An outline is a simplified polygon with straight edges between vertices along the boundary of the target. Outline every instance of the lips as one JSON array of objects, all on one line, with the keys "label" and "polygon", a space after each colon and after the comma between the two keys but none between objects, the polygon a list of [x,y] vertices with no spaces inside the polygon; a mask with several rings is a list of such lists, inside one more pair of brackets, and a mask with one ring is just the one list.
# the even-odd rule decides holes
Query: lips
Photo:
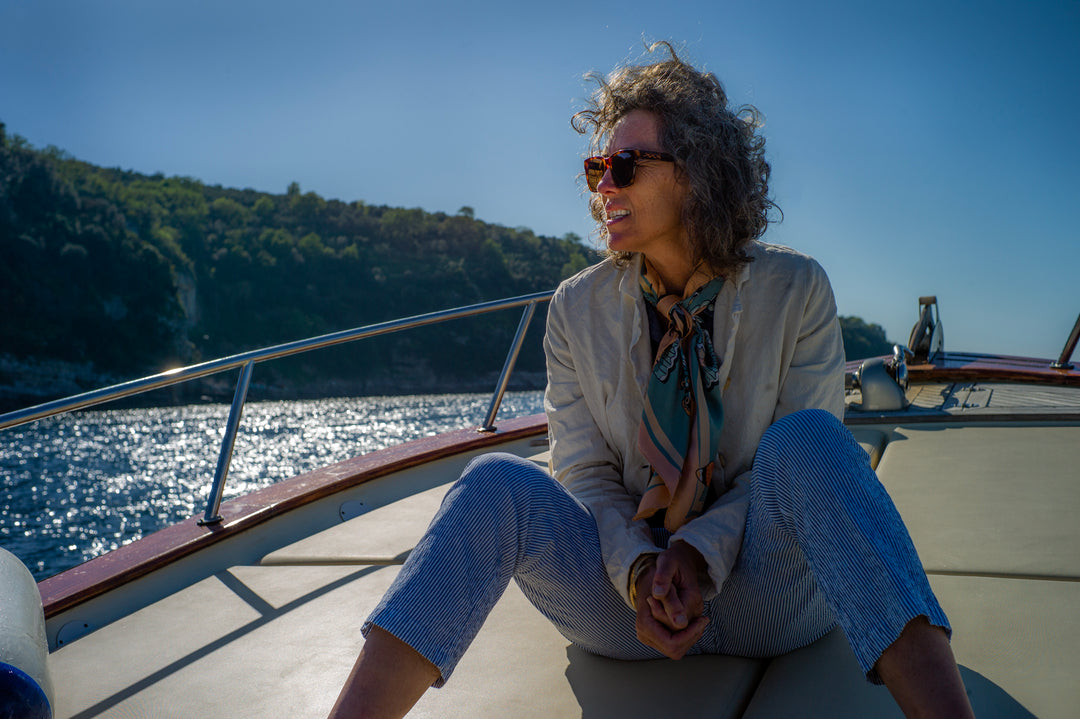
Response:
[{"label": "lips", "polygon": [[631,214],[629,210],[624,209],[606,208],[605,209],[607,224],[611,224],[617,222]]}]

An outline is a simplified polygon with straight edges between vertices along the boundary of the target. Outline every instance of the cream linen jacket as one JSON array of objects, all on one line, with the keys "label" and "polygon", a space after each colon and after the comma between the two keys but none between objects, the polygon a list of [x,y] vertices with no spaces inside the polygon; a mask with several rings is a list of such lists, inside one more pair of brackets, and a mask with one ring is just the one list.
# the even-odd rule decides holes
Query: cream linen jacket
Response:
[{"label": "cream linen jacket", "polygon": [[[638,448],[637,435],[652,358],[647,319],[638,280],[642,262],[639,255],[622,270],[609,259],[588,268],[561,283],[550,303],[545,340],[548,382],[544,400],[549,426],[553,475],[589,508],[596,522],[604,560],[612,583],[629,605],[628,582],[631,565],[642,553],[657,552],[647,522],[632,520],[649,476],[649,465]],[[702,587],[706,599],[713,598],[731,571],[741,545],[749,499],[749,470],[759,442],[767,426],[784,415],[806,408],[823,408],[842,418],[844,353],[833,293],[824,269],[812,258],[785,247],[756,242],[747,249],[754,261],[744,266],[735,280],[725,282],[716,300],[712,338],[719,357],[724,416],[717,480],[726,491],[705,513],[679,528],[670,541],[685,540],[706,558],[711,586]]]}]

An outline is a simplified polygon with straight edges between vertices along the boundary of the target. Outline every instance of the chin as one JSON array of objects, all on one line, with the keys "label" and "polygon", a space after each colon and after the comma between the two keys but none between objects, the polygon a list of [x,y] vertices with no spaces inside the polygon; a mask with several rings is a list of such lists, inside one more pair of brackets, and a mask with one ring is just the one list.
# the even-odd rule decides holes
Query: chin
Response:
[{"label": "chin", "polygon": [[624,238],[611,237],[610,234],[607,241],[607,249],[613,252],[633,252],[638,251],[632,248],[633,243]]}]

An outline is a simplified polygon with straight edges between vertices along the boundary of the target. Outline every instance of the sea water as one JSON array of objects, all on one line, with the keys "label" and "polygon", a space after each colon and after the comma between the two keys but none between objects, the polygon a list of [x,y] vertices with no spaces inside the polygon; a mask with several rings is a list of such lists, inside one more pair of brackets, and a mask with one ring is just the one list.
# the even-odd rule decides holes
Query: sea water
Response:
[{"label": "sea water", "polygon": [[[170,524],[204,512],[230,407],[216,404],[143,409],[89,410],[47,419],[0,432],[0,545],[20,558],[40,580],[130,542]],[[409,440],[482,423],[490,401],[490,394],[452,394],[247,403],[244,409],[224,493],[226,500],[317,468]],[[511,392],[504,397],[498,420],[542,412],[542,392]]]}]

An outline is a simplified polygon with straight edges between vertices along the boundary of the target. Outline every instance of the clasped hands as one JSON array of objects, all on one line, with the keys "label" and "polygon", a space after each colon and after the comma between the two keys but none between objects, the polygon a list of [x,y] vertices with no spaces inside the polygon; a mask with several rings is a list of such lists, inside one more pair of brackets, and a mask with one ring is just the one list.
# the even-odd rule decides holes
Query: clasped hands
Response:
[{"label": "clasped hands", "polygon": [[704,572],[706,564],[699,551],[683,541],[676,541],[667,549],[656,556],[655,563],[638,576],[636,591],[636,629],[639,640],[673,659],[681,659],[703,634],[709,619],[703,615],[704,604],[698,580],[699,573]]}]

